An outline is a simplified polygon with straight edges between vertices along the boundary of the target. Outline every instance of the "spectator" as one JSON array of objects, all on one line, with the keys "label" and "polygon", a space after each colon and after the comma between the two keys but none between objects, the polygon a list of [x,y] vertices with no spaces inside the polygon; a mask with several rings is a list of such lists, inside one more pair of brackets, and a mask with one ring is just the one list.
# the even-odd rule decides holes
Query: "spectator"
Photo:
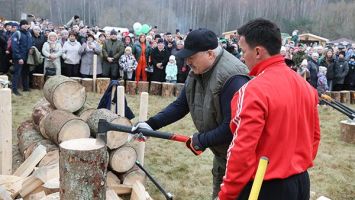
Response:
[{"label": "spectator", "polygon": [[144,34],[141,34],[138,39],[138,40],[134,45],[132,51],[133,54],[135,58],[138,63],[136,70],[135,79],[137,82],[142,80],[143,81],[147,81],[147,74],[146,69],[150,62],[151,50],[152,52],[151,48],[147,42]]},{"label": "spectator", "polygon": [[66,41],[67,41],[69,36],[69,32],[66,30],[62,30],[60,34],[61,38],[60,36],[60,42],[62,46],[63,46]]},{"label": "spectator", "polygon": [[318,60],[319,56],[318,53],[315,52],[311,54],[311,58],[308,62],[308,66],[307,67],[310,73],[310,79],[309,81],[311,85],[315,88],[317,88],[317,82],[318,78],[317,75],[319,70],[318,67]]},{"label": "spectator", "polygon": [[45,42],[43,46],[42,53],[45,57],[44,66],[44,74],[52,76],[53,75],[60,75],[61,73],[61,66],[60,57],[62,54],[62,49],[61,45],[58,41],[58,37],[56,33],[52,32],[50,32],[48,36],[48,38],[47,42]]},{"label": "spectator", "polygon": [[176,56],[172,55],[169,58],[169,62],[168,62],[165,70],[166,76],[166,82],[171,83],[176,83],[177,81],[177,67],[175,57]]},{"label": "spectator", "polygon": [[322,94],[329,90],[327,82],[326,74],[327,72],[327,68],[323,66],[319,66],[318,78],[317,85],[317,89],[318,93],[321,93]]},{"label": "spectator", "polygon": [[103,33],[99,34],[99,35],[98,39],[99,38],[97,42],[101,47],[102,49],[104,42],[105,44],[106,39],[106,35]]},{"label": "spectator", "polygon": [[346,77],[344,82],[346,87],[344,88],[347,90],[355,90],[355,54],[353,54],[350,58],[349,63],[348,61],[349,70],[348,75]]},{"label": "spectator", "polygon": [[65,27],[70,28],[71,28],[76,25],[79,27],[83,27],[84,25],[82,20],[79,19],[81,18],[77,15],[74,15],[67,23],[65,26]]},{"label": "spectator", "polygon": [[4,30],[4,25],[1,21],[0,23],[0,75],[2,74],[6,74],[8,71],[8,65],[9,65],[7,56],[6,52],[7,48],[7,41],[6,34],[6,30]]},{"label": "spectator", "polygon": [[124,37],[124,46],[125,48],[129,46],[130,47],[132,48],[133,47],[133,43],[131,37],[127,35],[127,36]]},{"label": "spectator", "polygon": [[93,35],[89,34],[87,38],[87,42],[83,43],[80,48],[79,53],[80,55],[81,53],[81,65],[80,69],[81,77],[86,78],[91,78],[93,74],[93,59],[94,55],[97,55],[97,67],[96,72],[99,77],[102,73],[102,60],[101,55],[102,49],[100,45],[100,44],[95,41],[95,37]]},{"label": "spectator", "polygon": [[344,82],[345,78],[347,75],[349,70],[348,63],[345,59],[345,52],[340,50],[338,59],[335,63],[334,70],[334,91],[339,91],[344,89]]},{"label": "spectator", "polygon": [[120,57],[119,64],[122,69],[124,73],[124,80],[134,80],[133,78],[133,74],[136,69],[138,64],[135,58],[132,53],[132,48],[128,46],[125,49],[125,54],[124,54]]},{"label": "spectator", "polygon": [[[178,68],[177,81],[179,83],[185,83],[186,80],[190,69],[187,65],[184,58],[178,57],[176,57],[176,64]],[[178,52],[184,48],[184,41],[182,40],[178,40],[176,43],[176,49],[175,47],[172,51],[172,55],[176,55]]]},{"label": "spectator", "polygon": [[74,32],[70,32],[69,35],[69,39],[64,43],[62,51],[63,51],[62,57],[64,61],[64,75],[70,77],[78,77],[81,75],[79,74],[80,68],[80,62],[81,56],[79,52],[79,51],[81,47],[80,43],[76,40],[76,37]]},{"label": "spectator", "polygon": [[304,59],[300,65],[301,66],[297,69],[297,73],[303,77],[304,79],[308,81],[310,77],[310,73],[307,67],[308,65],[307,59]]},{"label": "spectator", "polygon": [[110,39],[105,41],[105,42],[102,49],[103,57],[103,70],[102,74],[104,77],[108,77],[112,79],[113,80],[117,80],[119,77],[119,68],[118,63],[119,59],[124,52],[124,47],[122,42],[117,39],[117,32],[113,29],[110,33]]},{"label": "spectator", "polygon": [[166,78],[165,69],[166,65],[167,65],[170,54],[164,47],[164,43],[163,39],[159,39],[157,48],[153,49],[152,52],[151,61],[152,59],[153,71],[154,71],[151,76],[151,81],[165,82],[165,76]]},{"label": "spectator", "polygon": [[326,73],[327,79],[328,87],[331,92],[333,89],[334,70],[334,64],[333,51],[332,49],[328,49],[326,52],[325,56],[322,60],[321,58],[320,64],[321,66],[325,66],[327,69],[327,75]]}]

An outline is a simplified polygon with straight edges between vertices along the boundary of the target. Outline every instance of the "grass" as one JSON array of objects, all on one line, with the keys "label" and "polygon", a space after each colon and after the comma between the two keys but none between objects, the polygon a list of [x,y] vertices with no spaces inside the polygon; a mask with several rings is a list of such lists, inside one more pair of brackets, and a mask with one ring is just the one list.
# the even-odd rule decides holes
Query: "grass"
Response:
[{"label": "grass", "polygon": [[[182,143],[173,142],[150,138],[146,144],[145,163],[146,168],[163,186],[167,191],[175,195],[175,200],[184,200],[188,199],[201,200],[210,199],[212,188],[212,177],[211,173],[212,161],[212,153],[208,150],[198,157],[193,155]],[[320,106],[321,134],[321,141],[317,157],[315,161],[315,166],[309,170],[311,181],[311,189],[315,194],[313,199],[322,195],[332,199],[346,200],[355,199],[355,159],[354,153],[355,145],[339,141],[339,121],[346,117],[331,108]],[[29,93],[23,93],[22,97],[13,96],[13,126],[15,130],[20,123],[31,117],[32,109],[33,105],[43,96],[41,92],[37,90],[33,90]],[[181,134],[190,135],[196,132],[191,117],[188,115],[178,122],[163,128],[163,131],[177,132]],[[149,111],[148,115],[151,116],[158,112],[175,99],[173,98],[165,98],[154,96],[149,96]],[[139,96],[132,96],[128,95],[127,98],[129,105],[137,117],[139,110]],[[146,187],[153,198],[157,200],[165,198],[150,181],[147,181]],[[91,106],[95,107],[98,103],[100,95],[89,93],[87,101]],[[17,168],[22,161],[18,153],[17,146],[14,145],[14,169]],[[16,132],[14,131],[13,139],[15,144],[17,143]],[[131,121],[136,122],[137,118]]]}]

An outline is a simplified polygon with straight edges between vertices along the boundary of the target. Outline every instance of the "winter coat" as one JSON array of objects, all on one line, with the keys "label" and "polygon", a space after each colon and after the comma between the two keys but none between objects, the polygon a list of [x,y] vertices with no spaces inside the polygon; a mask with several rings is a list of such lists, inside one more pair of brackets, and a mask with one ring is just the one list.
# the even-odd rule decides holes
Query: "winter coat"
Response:
[{"label": "winter coat", "polygon": [[46,39],[44,35],[42,34],[40,34],[37,38],[33,33],[32,38],[33,42],[32,46],[34,46],[39,50],[37,51],[42,52],[42,50],[43,46],[46,41]]},{"label": "winter coat", "polygon": [[318,92],[322,94],[326,92],[328,90],[329,90],[327,82],[326,74],[325,76],[323,73],[318,73],[317,89]]},{"label": "winter coat", "polygon": [[[170,54],[166,49],[164,49],[161,51],[160,52],[158,48],[154,48],[152,51],[151,59],[154,70],[150,78],[151,81],[165,82],[165,76],[166,78],[165,72],[165,68],[168,62]],[[158,63],[162,63],[162,69],[159,69],[157,66]]]},{"label": "winter coat", "polygon": [[80,47],[81,49],[81,45],[80,43],[76,41],[72,42],[68,40],[68,41],[65,42],[62,49],[63,52],[62,57],[64,61],[64,63],[69,64],[75,65],[80,63],[81,56],[79,52]]},{"label": "winter coat", "polygon": [[[140,57],[142,52],[142,48],[140,43],[138,42],[136,42],[133,46],[132,50],[132,54],[134,55],[137,62],[139,62]],[[147,63],[148,65],[149,58],[152,52],[152,49],[148,43],[146,43],[146,47],[145,54]]]},{"label": "winter coat", "polygon": [[[190,70],[191,69],[187,66],[184,58],[176,57],[176,64],[178,68],[178,74],[177,81],[180,83],[184,83],[187,78],[188,74]],[[171,54],[173,55],[177,54],[180,50],[176,48],[172,50]]]},{"label": "winter coat", "polygon": [[119,60],[119,64],[121,68],[122,70],[123,68],[123,71],[127,72],[131,72],[135,70],[138,64],[138,63],[135,58],[132,54],[129,55],[123,54]]},{"label": "winter coat", "polygon": [[7,45],[6,32],[2,31],[0,31],[0,72],[5,73],[7,73],[9,65],[8,57],[6,53]]},{"label": "winter coat", "polygon": [[349,61],[348,63],[349,69],[348,74],[345,79],[344,83],[348,85],[350,88],[348,89],[355,90],[355,61]]},{"label": "winter coat", "polygon": [[100,56],[102,51],[102,49],[100,45],[95,41],[94,40],[95,47],[94,49],[90,49],[88,48],[86,43],[83,44],[79,50],[79,54],[81,55],[81,64],[80,73],[86,75],[92,75],[93,73],[93,58],[96,53],[97,57],[97,74],[102,74],[102,57]]},{"label": "winter coat", "polygon": [[317,82],[318,78],[317,75],[319,71],[319,67],[317,63],[312,59],[308,61],[308,63],[307,67],[310,73],[310,79],[309,81],[311,85],[315,88],[317,88]]},{"label": "winter coat", "polygon": [[320,66],[323,66],[327,68],[327,72],[326,76],[328,81],[331,80],[335,79],[334,78],[334,60],[333,58],[327,61],[326,58],[323,58],[320,62]]},{"label": "winter coat", "polygon": [[177,65],[175,63],[173,64],[169,62],[168,63],[165,70],[166,76],[166,80],[169,81],[176,81],[177,79]]},{"label": "winter coat", "polygon": [[18,31],[17,31],[12,35],[11,39],[12,57],[14,60],[18,60],[22,59],[22,60],[26,61],[28,56],[29,50],[31,48],[32,44],[32,38],[31,33],[26,30],[22,29]]},{"label": "winter coat", "polygon": [[31,49],[33,49],[33,53],[31,55],[30,53],[27,60],[27,64],[37,66],[42,64],[43,62],[43,57],[40,51],[34,46],[32,46]]},{"label": "winter coat", "polygon": [[[53,43],[48,41],[46,42],[45,42],[43,46],[42,53],[43,54],[45,58],[44,65],[44,73],[46,73],[46,68],[56,68],[56,75],[60,75],[61,73],[61,66],[60,57],[62,54],[62,49],[61,44],[57,41]],[[55,59],[53,60],[49,59],[49,57],[52,53],[55,57]]]},{"label": "winter coat", "polygon": [[339,58],[339,60],[335,62],[334,70],[335,74],[335,79],[334,77],[335,84],[344,84],[345,77],[347,76],[349,69],[347,61],[345,59],[341,60]]},{"label": "winter coat", "polygon": [[105,60],[106,62],[108,57],[113,57],[114,59],[113,63],[118,63],[119,58],[123,55],[124,51],[124,47],[122,42],[118,40],[113,40],[109,39],[108,41],[107,39],[103,45],[102,50],[104,62]]}]

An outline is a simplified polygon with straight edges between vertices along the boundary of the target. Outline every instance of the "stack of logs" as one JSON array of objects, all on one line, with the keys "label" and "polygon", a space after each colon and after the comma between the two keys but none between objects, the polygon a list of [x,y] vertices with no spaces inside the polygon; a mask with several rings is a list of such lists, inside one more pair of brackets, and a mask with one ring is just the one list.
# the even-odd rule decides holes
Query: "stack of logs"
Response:
[{"label": "stack of logs", "polygon": [[333,91],[329,92],[326,92],[327,95],[332,97],[333,99],[338,101],[342,103],[351,104],[355,104],[355,91]]},{"label": "stack of logs", "polygon": [[[154,81],[150,82],[142,81],[137,82],[135,81],[124,81],[119,81],[121,86],[125,86],[126,90],[126,93],[132,95],[139,94],[143,92],[147,92],[152,95],[164,96],[165,97],[179,96],[181,91],[185,84],[179,83],[175,84],[171,83],[156,82]],[[110,78],[95,78],[95,85],[93,78],[87,78],[71,77],[71,79],[76,81],[82,85],[85,88],[86,92],[96,92],[101,94],[105,92],[110,83]],[[35,89],[42,89],[45,83],[46,79],[44,75],[34,73],[32,80],[32,87]]]},{"label": "stack of logs", "polygon": [[[14,174],[10,179],[6,177],[7,182],[0,177],[0,190],[3,182],[6,182],[7,188],[10,193],[11,199],[20,196],[26,199],[52,199],[59,199],[59,190],[63,186],[61,181],[59,189],[59,171],[63,181],[69,176],[62,164],[59,165],[59,145],[66,141],[83,138],[95,137],[98,130],[98,123],[99,119],[106,119],[107,121],[123,125],[132,126],[131,122],[127,118],[120,116],[109,110],[105,109],[97,109],[91,108],[85,104],[86,98],[85,88],[78,83],[78,82],[64,76],[54,76],[47,81],[43,88],[44,98],[39,100],[33,107],[32,119],[24,122],[18,127],[17,132],[19,150],[25,161]],[[108,189],[106,195],[108,199],[120,199],[117,194],[133,194],[132,187],[141,188],[145,178],[145,174],[135,166],[135,162],[137,159],[136,143],[132,142],[128,142],[128,133],[123,133],[110,131],[107,135],[107,145],[109,152],[109,163],[107,175],[107,183]],[[60,158],[65,157],[65,153],[61,145],[61,153]],[[95,171],[89,171],[88,174],[95,174]],[[36,165],[38,169],[32,173]],[[145,194],[145,199],[149,195]]]}]

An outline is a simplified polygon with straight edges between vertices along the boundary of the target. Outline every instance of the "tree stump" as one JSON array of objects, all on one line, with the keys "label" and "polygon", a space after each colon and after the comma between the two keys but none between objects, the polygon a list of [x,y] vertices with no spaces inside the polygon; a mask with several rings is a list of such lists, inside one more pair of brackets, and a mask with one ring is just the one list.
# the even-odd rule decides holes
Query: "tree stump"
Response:
[{"label": "tree stump", "polygon": [[181,83],[177,83],[176,86],[175,92],[175,96],[178,97],[180,94],[185,85],[186,84]]},{"label": "tree stump", "polygon": [[78,77],[70,77],[71,79],[76,81],[81,84],[82,82],[82,78]]},{"label": "tree stump", "polygon": [[355,144],[355,122],[354,122],[350,120],[344,120],[340,122],[341,138],[341,140],[346,142],[348,143]]},{"label": "tree stump", "polygon": [[45,118],[44,124],[45,132],[54,143],[59,144],[64,141],[73,139],[82,138],[88,138],[90,135],[90,130],[88,125],[80,118],[68,112],[60,110],[56,110],[52,112]]},{"label": "tree stump", "polygon": [[110,122],[119,117],[118,115],[114,113],[109,110],[105,109],[97,109],[91,114],[87,121],[87,123],[89,126],[91,133],[92,136],[95,137],[98,131],[98,125],[99,119],[104,119],[109,122]]},{"label": "tree stump", "polygon": [[174,96],[175,88],[175,84],[171,83],[162,83],[162,96],[165,97],[169,97]]},{"label": "tree stump", "polygon": [[[43,123],[41,123],[44,118],[51,112],[56,109],[44,98],[42,98],[36,103],[33,109],[32,116],[33,121],[35,125],[39,126],[39,129],[43,137],[47,139],[49,138],[47,134],[46,136],[45,130],[43,128]],[[41,126],[42,124],[42,130],[41,128],[40,124]]]},{"label": "tree stump", "polygon": [[83,87],[77,82],[69,78],[64,76],[59,75],[53,77],[46,82],[44,86],[43,91],[45,97],[53,106],[59,110],[65,110],[70,112],[74,112],[80,109],[84,105],[86,98],[85,88]]},{"label": "tree stump", "polygon": [[351,104],[355,104],[355,91],[350,91],[350,94]]},{"label": "tree stump", "polygon": [[[118,148],[122,146],[128,142],[129,133],[114,131],[108,131],[107,134],[107,147],[112,150]],[[123,117],[119,117],[111,121],[111,123],[123,125],[128,126],[132,126],[132,124],[128,118]]]},{"label": "tree stump", "polygon": [[82,120],[83,119],[86,123],[87,121],[90,116],[96,109],[92,108],[91,109],[88,105],[84,105],[81,109],[76,112],[75,115],[79,116]]},{"label": "tree stump", "polygon": [[93,79],[91,78],[83,78],[81,82],[82,86],[84,87],[86,92],[93,92]]},{"label": "tree stump", "polygon": [[97,142],[96,139],[90,138],[84,138],[80,139],[75,139],[64,142],[60,144],[60,159],[59,163],[60,181],[60,199],[67,200],[71,199],[90,200],[105,200],[106,196],[106,178],[108,157],[105,145],[103,142]]},{"label": "tree stump", "polygon": [[332,91],[331,93],[331,97],[335,100],[336,100],[340,102],[340,92],[338,91]]},{"label": "tree stump", "polygon": [[42,74],[34,73],[32,76],[32,88],[35,89],[43,89],[44,83],[45,82],[44,78],[44,74]]},{"label": "tree stump", "polygon": [[350,104],[350,91],[340,91],[340,102],[343,103]]},{"label": "tree stump", "polygon": [[110,78],[97,78],[96,81],[96,92],[100,94],[103,94],[106,90],[110,83]]},{"label": "tree stump", "polygon": [[121,174],[120,177],[119,177],[123,184],[126,185],[132,186],[136,181],[141,181],[139,182],[144,183],[146,177],[145,173],[136,166],[134,166],[134,167],[125,173]]},{"label": "tree stump", "polygon": [[162,92],[162,84],[161,82],[151,81],[149,93],[152,95],[156,95],[161,96]]},{"label": "tree stump", "polygon": [[143,92],[149,92],[149,82],[143,81],[139,81],[138,84],[137,93],[139,94]]},{"label": "tree stump", "polygon": [[136,81],[126,81],[126,93],[131,95],[135,95],[136,94],[137,86]]},{"label": "tree stump", "polygon": [[109,164],[112,169],[113,170],[119,173],[123,173],[128,171],[129,170],[135,165],[135,161],[137,160],[137,154],[136,150],[132,147],[128,146],[123,146],[115,150],[110,153],[110,159]]}]

